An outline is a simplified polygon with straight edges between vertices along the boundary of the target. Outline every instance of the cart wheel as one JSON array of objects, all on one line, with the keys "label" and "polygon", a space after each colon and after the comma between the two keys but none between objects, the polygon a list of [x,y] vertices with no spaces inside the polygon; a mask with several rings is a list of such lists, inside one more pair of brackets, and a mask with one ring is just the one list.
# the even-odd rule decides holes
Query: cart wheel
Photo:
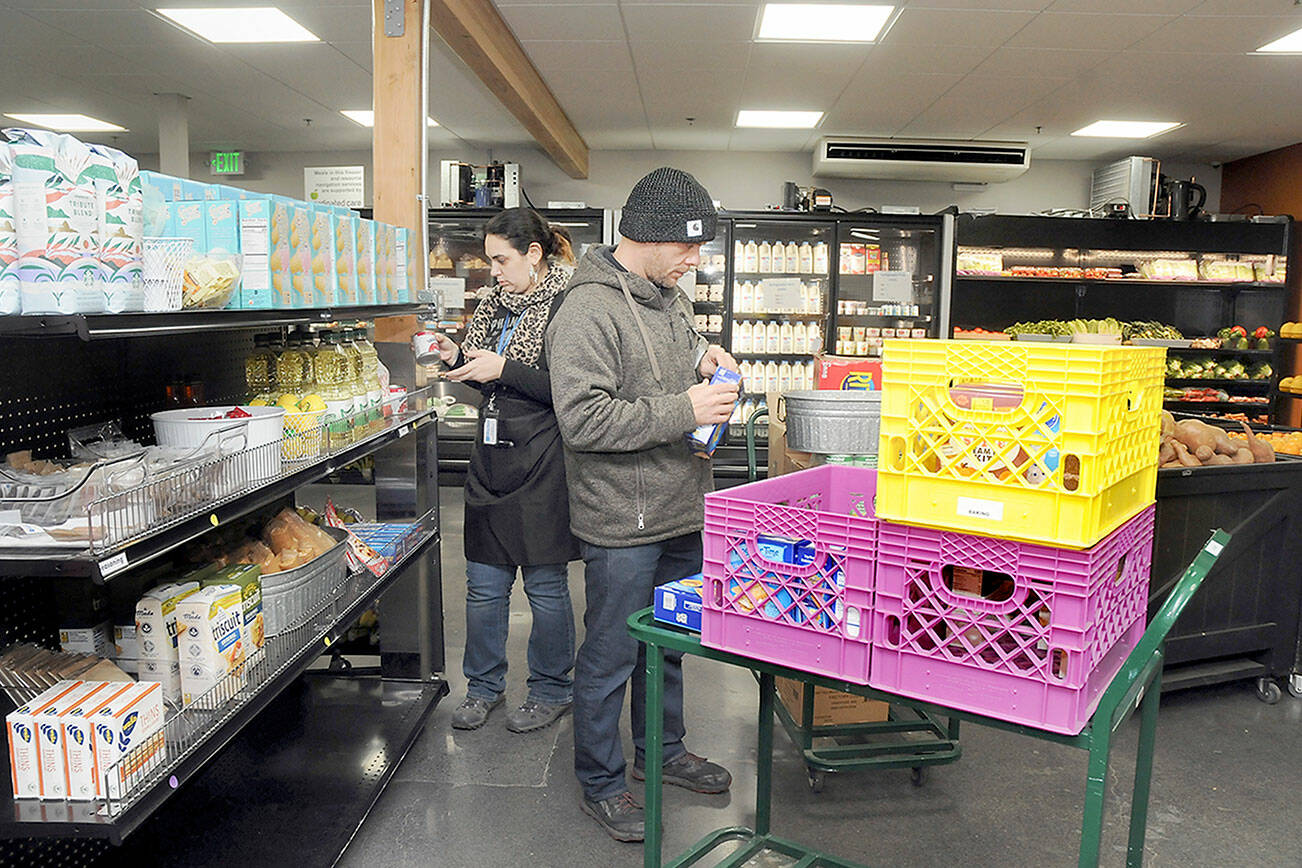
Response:
[{"label": "cart wheel", "polygon": [[1302,697],[1302,673],[1295,673],[1290,676],[1288,683],[1288,690],[1291,695],[1295,697]]},{"label": "cart wheel", "polygon": [[1282,692],[1279,686],[1273,679],[1264,677],[1258,679],[1256,683],[1256,690],[1258,698],[1263,702],[1267,704],[1275,704],[1282,698]]},{"label": "cart wheel", "polygon": [[342,655],[333,655],[328,666],[328,671],[335,672],[346,672],[352,669],[352,663]]},{"label": "cart wheel", "polygon": [[826,779],[826,773],[821,770],[817,770],[810,768],[807,771],[808,784],[812,793],[818,794],[823,791]]},{"label": "cart wheel", "polygon": [[928,777],[928,769],[923,766],[919,766],[911,768],[911,782],[916,787],[921,787],[926,781]]}]

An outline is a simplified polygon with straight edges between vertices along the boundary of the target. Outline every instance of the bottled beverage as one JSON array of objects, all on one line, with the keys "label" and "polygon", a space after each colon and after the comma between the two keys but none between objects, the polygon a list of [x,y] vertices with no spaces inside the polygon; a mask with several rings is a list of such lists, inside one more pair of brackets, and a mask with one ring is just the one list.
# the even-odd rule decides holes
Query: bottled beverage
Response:
[{"label": "bottled beverage", "polygon": [[748,313],[754,311],[755,307],[755,293],[754,286],[751,282],[747,281],[741,284],[738,294],[738,311]]},{"label": "bottled beverage", "polygon": [[772,392],[778,390],[780,377],[779,366],[776,361],[771,361],[767,363],[765,371],[765,392]]},{"label": "bottled beverage", "polygon": [[752,342],[752,329],[749,322],[734,322],[735,345],[738,353],[747,354],[751,352]]},{"label": "bottled beverage", "polygon": [[823,349],[823,338],[820,327],[817,323],[809,323],[807,327],[807,334],[808,352],[815,353]]},{"label": "bottled beverage", "polygon": [[274,375],[275,355],[271,348],[271,334],[259,334],[254,336],[254,349],[245,359],[245,370],[247,399],[250,403],[269,404],[274,403],[273,394],[274,387],[273,380]]},{"label": "bottled beverage", "polygon": [[767,241],[763,241],[758,248],[758,271],[762,273],[767,273],[771,271],[772,267],[772,245]]},{"label": "bottled beverage", "polygon": [[785,392],[792,390],[792,367],[789,362],[784,361],[779,365],[778,380],[778,391]]},{"label": "bottled beverage", "polygon": [[794,274],[799,273],[799,245],[793,240],[786,245],[785,258],[785,272],[789,274]]},{"label": "bottled beverage", "polygon": [[353,398],[348,386],[348,379],[351,375],[351,361],[341,347],[338,333],[331,331],[321,334],[321,342],[312,355],[312,369],[320,394],[326,405],[326,413],[323,423],[328,431],[329,445],[332,450],[341,448],[351,441],[350,417],[353,409]]},{"label": "bottled beverage", "polygon": [[374,430],[378,430],[384,427],[382,384],[379,377],[379,365],[378,354],[369,339],[364,328],[357,328],[354,341],[363,360],[363,379],[368,391],[368,401]]},{"label": "bottled beverage", "polygon": [[[738,366],[738,372],[741,376],[740,390],[744,394],[749,388],[748,384],[751,376],[750,365],[749,361],[741,361]],[[736,352],[740,353],[742,352],[739,348]]]},{"label": "bottled beverage", "polygon": [[827,243],[820,241],[813,246],[813,270],[815,274],[828,274],[829,270],[829,249]]},{"label": "bottled beverage", "polygon": [[814,259],[813,248],[810,242],[804,241],[798,249],[799,272],[805,274],[812,274],[814,271]]},{"label": "bottled beverage", "polygon": [[739,238],[734,244],[734,268],[739,271],[744,269],[745,245]]},{"label": "bottled beverage", "polygon": [[790,355],[794,352],[794,331],[790,321],[784,321],[780,327],[780,347],[779,352]]},{"label": "bottled beverage", "polygon": [[353,397],[353,427],[355,438],[359,438],[374,429],[369,390],[365,381],[365,361],[356,342],[357,329],[340,329],[341,347],[350,360],[349,389]]},{"label": "bottled beverage", "polygon": [[745,244],[742,271],[749,273],[755,273],[758,269],[758,246],[754,240],[750,240]]},{"label": "bottled beverage", "polygon": [[775,320],[770,320],[765,328],[765,352],[771,355],[775,355],[780,353],[781,341],[781,331],[779,323]]},{"label": "bottled beverage", "polygon": [[815,361],[805,362],[805,388],[811,390],[816,389]]},{"label": "bottled beverage", "polygon": [[291,332],[282,343],[282,348],[276,355],[274,370],[274,376],[282,405],[287,401],[296,405],[305,392],[305,385],[310,379],[310,361],[303,349],[303,337],[295,332]]},{"label": "bottled beverage", "polygon": [[808,335],[805,323],[796,323],[793,329],[793,347],[792,352],[796,354],[804,354],[809,351],[808,346]]}]

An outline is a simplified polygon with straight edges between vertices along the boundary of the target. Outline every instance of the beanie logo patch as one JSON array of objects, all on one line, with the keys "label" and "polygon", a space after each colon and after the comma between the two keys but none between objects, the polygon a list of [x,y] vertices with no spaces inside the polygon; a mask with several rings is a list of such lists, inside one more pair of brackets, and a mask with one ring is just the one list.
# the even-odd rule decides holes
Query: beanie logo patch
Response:
[{"label": "beanie logo patch", "polygon": [[703,225],[701,220],[690,220],[686,222],[686,233],[687,237],[692,238],[701,237],[703,234]]}]

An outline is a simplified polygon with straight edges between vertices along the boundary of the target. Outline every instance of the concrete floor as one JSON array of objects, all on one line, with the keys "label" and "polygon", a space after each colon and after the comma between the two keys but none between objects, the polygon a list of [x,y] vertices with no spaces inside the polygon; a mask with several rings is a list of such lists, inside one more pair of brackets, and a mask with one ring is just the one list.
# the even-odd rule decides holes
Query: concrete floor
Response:
[{"label": "concrete floor", "polygon": [[[350,868],[401,866],[633,866],[643,864],[641,846],[614,842],[579,809],[580,790],[573,774],[573,731],[569,718],[542,732],[520,735],[506,731],[500,710],[481,731],[452,731],[448,715],[465,694],[460,665],[464,635],[461,491],[443,488],[443,563],[448,672],[453,694],[440,705],[341,862]],[[970,725],[962,731],[963,757],[958,763],[932,769],[924,786],[913,787],[907,769],[830,776],[822,794],[811,793],[800,757],[779,727],[775,737],[774,832],[837,856],[871,865],[946,866],[1063,866],[1075,864],[1085,777],[1084,753]],[[1273,866],[1302,864],[1302,824],[1296,805],[1302,789],[1302,700],[1286,695],[1271,707],[1256,699],[1250,682],[1169,694],[1162,700],[1145,857],[1150,866]],[[666,787],[665,855],[672,858],[714,828],[753,823],[756,686],[748,671],[690,658],[686,676],[689,749],[727,765],[736,779],[731,794],[710,797]],[[1123,726],[1114,749],[1103,864],[1123,864],[1137,721]],[[512,603],[508,702],[523,700],[529,609],[519,584]],[[581,563],[571,567],[571,589],[580,631],[583,596]]]}]

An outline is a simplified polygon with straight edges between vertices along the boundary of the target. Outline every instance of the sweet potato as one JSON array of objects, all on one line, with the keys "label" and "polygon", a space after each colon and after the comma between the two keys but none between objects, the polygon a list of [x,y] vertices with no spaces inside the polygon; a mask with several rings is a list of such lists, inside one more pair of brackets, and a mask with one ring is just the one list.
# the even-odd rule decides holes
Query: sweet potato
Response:
[{"label": "sweet potato", "polygon": [[1198,447],[1194,452],[1195,457],[1203,464],[1207,464],[1213,456],[1217,454],[1213,447],[1204,444]]},{"label": "sweet potato", "polygon": [[1232,458],[1233,463],[1242,465],[1254,463],[1254,457],[1251,450],[1246,447],[1241,447]]},{"label": "sweet potato", "polygon": [[1208,461],[1208,465],[1229,465],[1234,463],[1234,459],[1229,456],[1217,453],[1212,456]]},{"label": "sweet potato", "polygon": [[1251,452],[1254,463],[1270,463],[1275,461],[1275,455],[1273,446],[1257,437],[1246,423],[1241,423],[1247,438],[1247,447]]},{"label": "sweet potato", "polygon": [[1171,440],[1164,438],[1161,444],[1159,455],[1159,466],[1165,466],[1172,462],[1176,461],[1175,451]]},{"label": "sweet potato", "polygon": [[1202,466],[1201,462],[1191,453],[1183,442],[1178,439],[1172,441],[1178,459],[1181,465],[1188,467],[1197,467]]},{"label": "sweet potato", "polygon": [[1217,445],[1217,441],[1212,427],[1192,418],[1175,423],[1175,439],[1186,447],[1189,452],[1196,452],[1200,447],[1205,446],[1214,451]]},{"label": "sweet potato", "polygon": [[1168,411],[1163,410],[1161,413],[1161,437],[1165,440],[1175,436],[1175,421],[1173,415]]}]

